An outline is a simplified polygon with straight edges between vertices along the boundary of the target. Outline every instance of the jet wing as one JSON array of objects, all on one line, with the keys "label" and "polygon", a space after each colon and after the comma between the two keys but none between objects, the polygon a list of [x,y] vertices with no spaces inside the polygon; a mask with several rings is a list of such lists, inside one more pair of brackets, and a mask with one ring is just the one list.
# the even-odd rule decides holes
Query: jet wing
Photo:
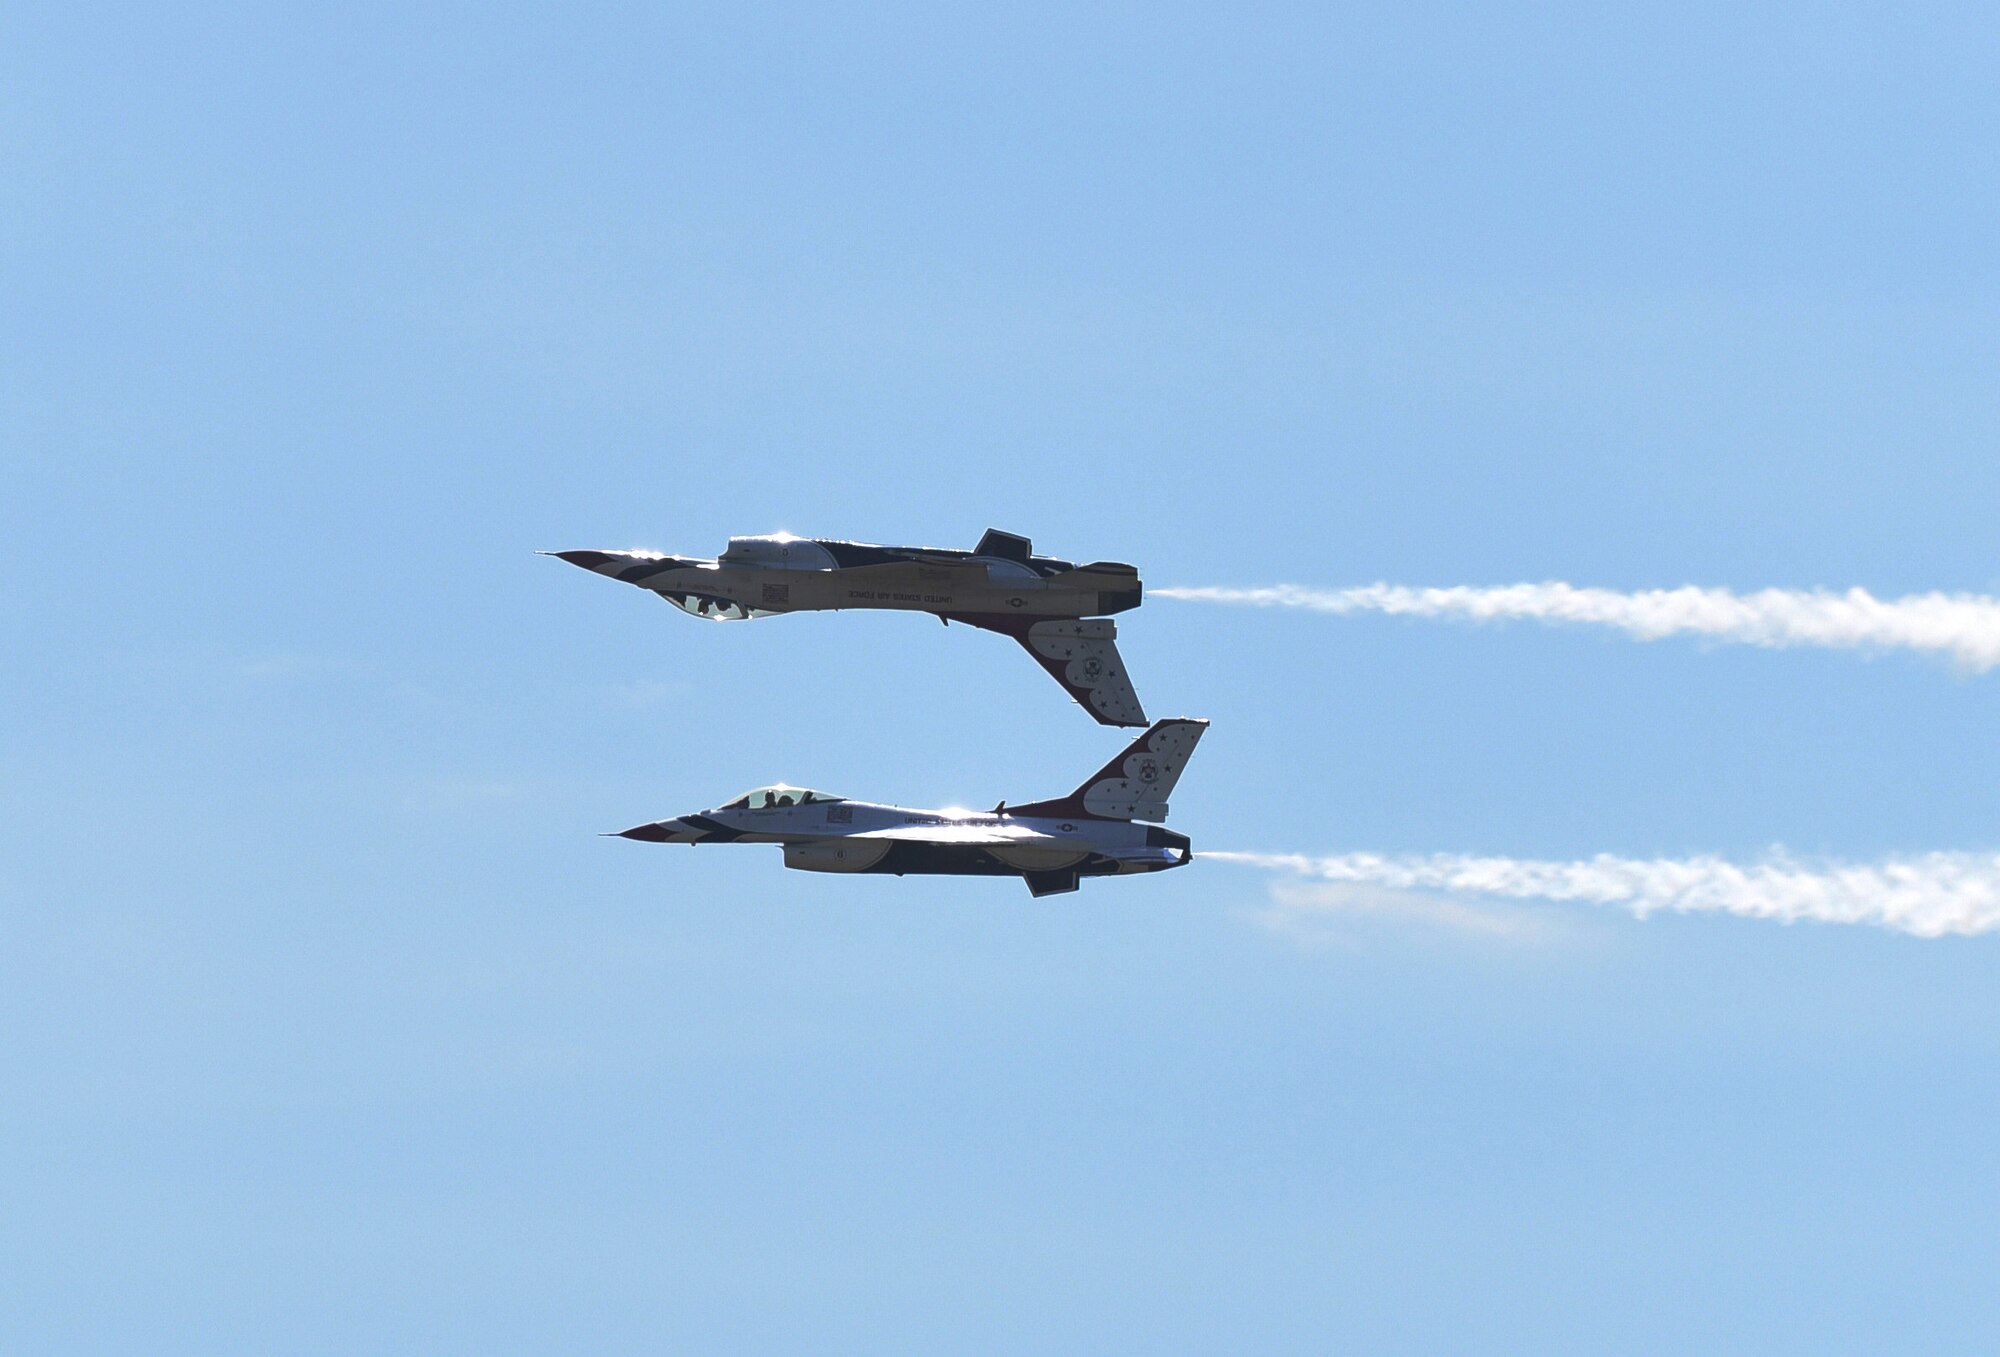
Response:
[{"label": "jet wing", "polygon": [[971,846],[1019,846],[1048,837],[1026,827],[948,824],[917,824],[839,835],[843,839],[906,841]]},{"label": "jet wing", "polygon": [[906,560],[841,568],[842,579],[858,585],[868,584],[880,587],[912,587],[919,584],[947,584],[953,587],[978,588],[987,585],[988,575],[985,565],[960,560],[914,557]]},{"label": "jet wing", "polygon": [[861,841],[919,843],[931,851],[965,855],[974,859],[987,858],[1023,874],[1035,895],[1077,888],[1077,866],[1090,858],[1095,850],[1089,842],[1070,842],[1024,827],[944,824],[917,824],[841,836],[839,842]]}]

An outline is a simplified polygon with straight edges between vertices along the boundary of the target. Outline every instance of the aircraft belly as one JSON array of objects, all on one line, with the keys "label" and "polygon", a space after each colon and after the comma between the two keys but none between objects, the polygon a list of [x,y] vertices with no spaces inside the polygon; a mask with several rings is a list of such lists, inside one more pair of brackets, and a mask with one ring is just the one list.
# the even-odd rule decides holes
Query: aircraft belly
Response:
[{"label": "aircraft belly", "polygon": [[853,837],[788,842],[783,845],[784,865],[792,869],[831,872],[866,872],[877,867],[889,853],[894,844],[890,841]]},{"label": "aircraft belly", "polygon": [[895,842],[877,864],[865,870],[878,874],[1016,876],[1048,870],[1074,870],[1083,875],[1117,874],[1118,868],[1111,860],[1086,852],[1059,850],[1051,866],[1028,865],[1017,855],[1033,851],[1011,846],[977,846],[904,840]]},{"label": "aircraft belly", "polygon": [[1049,587],[1039,580],[1006,581],[994,586],[981,567],[929,567],[912,562],[821,571],[738,569],[708,573],[707,587],[747,605],[777,611],[835,610],[856,608],[1039,617],[1077,617],[1087,615],[1099,601],[1095,591]]},{"label": "aircraft belly", "polygon": [[1080,864],[1091,857],[1090,852],[1061,847],[1009,846],[994,846],[989,851],[1002,863],[1024,872],[1063,869]]},{"label": "aircraft belly", "polygon": [[813,599],[809,602],[793,601],[793,608],[838,609],[856,608],[917,611],[935,613],[987,613],[1036,617],[1078,617],[1095,599],[1068,592],[1032,587],[1009,591],[959,588],[916,581],[887,584],[844,581],[836,576],[823,591],[793,591],[794,600]]},{"label": "aircraft belly", "polygon": [[915,568],[891,574],[883,567],[847,570],[813,571],[734,567],[720,570],[671,569],[633,582],[657,591],[710,597],[767,612],[829,611],[851,609],[896,610],[999,618],[1076,619],[1103,611],[1098,592],[1051,587],[1025,581],[1013,588],[991,588],[983,582],[969,588],[958,582],[925,580]]}]

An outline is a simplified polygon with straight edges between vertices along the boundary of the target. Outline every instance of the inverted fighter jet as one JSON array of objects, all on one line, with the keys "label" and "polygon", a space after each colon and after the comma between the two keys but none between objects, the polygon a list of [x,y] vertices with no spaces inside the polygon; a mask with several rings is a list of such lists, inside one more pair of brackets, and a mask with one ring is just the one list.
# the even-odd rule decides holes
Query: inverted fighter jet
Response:
[{"label": "inverted fighter jet", "polygon": [[1098,722],[1117,726],[1144,726],[1147,721],[1115,646],[1116,624],[1105,615],[1139,607],[1143,589],[1135,567],[1110,561],[1082,565],[1032,554],[1030,539],[990,529],[971,550],[879,546],[781,535],[732,538],[719,560],[681,558],[643,551],[574,550],[548,553],[586,569],[650,590],[694,616],[714,620],[741,620],[791,612],[861,608],[917,611],[1014,637]]},{"label": "inverted fighter jet", "polygon": [[1208,721],[1172,718],[1153,725],[1116,758],[1067,796],[1010,807],[1003,802],[988,814],[955,809],[917,810],[850,799],[784,784],[758,788],[716,809],[628,828],[619,837],[661,843],[774,843],[782,845],[784,867],[835,873],[1020,876],[1035,897],[1075,890],[1083,877],[1153,872],[1185,865],[1193,856],[1189,837],[1144,822],[1165,820],[1168,797]]}]

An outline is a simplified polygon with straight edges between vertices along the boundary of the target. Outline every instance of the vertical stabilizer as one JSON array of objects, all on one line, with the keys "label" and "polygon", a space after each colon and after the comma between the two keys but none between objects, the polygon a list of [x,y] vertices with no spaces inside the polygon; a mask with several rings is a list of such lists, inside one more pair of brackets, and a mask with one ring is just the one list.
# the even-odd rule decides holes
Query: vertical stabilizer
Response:
[{"label": "vertical stabilizer", "polygon": [[1015,635],[1024,647],[1101,725],[1141,726],[1146,718],[1115,644],[1116,625],[1108,618],[1038,621]]},{"label": "vertical stabilizer", "polygon": [[1026,563],[1032,555],[1032,546],[1030,538],[989,528],[981,537],[973,550],[975,555]]},{"label": "vertical stabilizer", "polygon": [[1209,723],[1205,720],[1178,718],[1159,721],[1067,797],[1008,808],[1007,814],[1026,816],[1071,815],[1102,819],[1159,821],[1168,818],[1167,799]]}]

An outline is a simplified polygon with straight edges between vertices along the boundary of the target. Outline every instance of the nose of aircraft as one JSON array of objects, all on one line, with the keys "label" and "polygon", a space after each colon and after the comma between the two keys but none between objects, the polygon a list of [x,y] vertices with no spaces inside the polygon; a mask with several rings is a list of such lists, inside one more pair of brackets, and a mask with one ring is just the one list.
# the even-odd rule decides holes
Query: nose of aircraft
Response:
[{"label": "nose of aircraft", "polygon": [[628,555],[597,550],[568,550],[562,551],[539,553],[549,555],[586,569],[597,571],[608,565],[615,565],[630,560]]},{"label": "nose of aircraft", "polygon": [[537,553],[556,558],[590,571],[629,583],[645,586],[655,576],[691,563],[685,560],[655,552],[634,550],[616,551],[582,549]]},{"label": "nose of aircraft", "polygon": [[692,843],[698,839],[698,831],[681,819],[672,819],[640,825],[620,832],[613,836],[647,842],[670,843]]}]

